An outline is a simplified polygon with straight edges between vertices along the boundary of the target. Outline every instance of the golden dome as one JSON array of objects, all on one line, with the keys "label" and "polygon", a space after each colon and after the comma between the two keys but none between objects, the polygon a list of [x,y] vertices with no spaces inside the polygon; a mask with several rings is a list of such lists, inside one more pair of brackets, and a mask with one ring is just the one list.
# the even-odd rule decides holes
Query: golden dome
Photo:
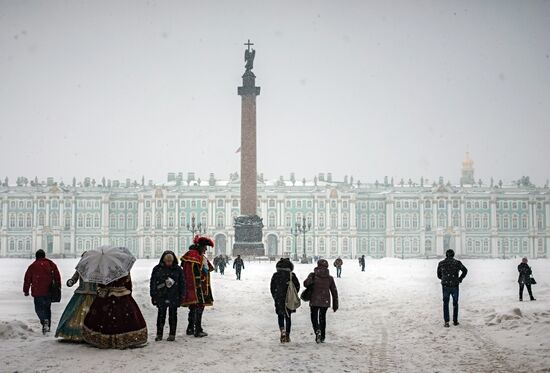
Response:
[{"label": "golden dome", "polygon": [[464,161],[462,163],[464,169],[472,169],[474,164],[473,160],[470,159],[469,152],[466,152]]}]

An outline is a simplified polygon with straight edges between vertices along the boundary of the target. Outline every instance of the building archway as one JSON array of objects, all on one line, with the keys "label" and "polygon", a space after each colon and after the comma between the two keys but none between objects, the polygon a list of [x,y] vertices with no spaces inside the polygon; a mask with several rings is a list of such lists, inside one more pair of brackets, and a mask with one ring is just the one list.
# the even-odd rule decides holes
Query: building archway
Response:
[{"label": "building archway", "polygon": [[274,234],[268,234],[267,237],[267,255],[270,257],[274,257],[278,255],[278,239],[276,235]]},{"label": "building archway", "polygon": [[227,253],[226,249],[227,243],[227,239],[225,235],[223,234],[219,234],[215,236],[215,245],[214,247],[216,255],[220,255],[221,254],[226,255]]}]

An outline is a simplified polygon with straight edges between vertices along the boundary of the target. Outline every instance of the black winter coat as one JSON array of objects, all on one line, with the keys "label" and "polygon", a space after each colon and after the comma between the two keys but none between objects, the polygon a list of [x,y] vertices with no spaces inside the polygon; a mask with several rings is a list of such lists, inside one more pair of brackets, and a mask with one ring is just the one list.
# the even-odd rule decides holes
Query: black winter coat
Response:
[{"label": "black winter coat", "polygon": [[[179,307],[184,296],[185,288],[183,273],[182,269],[178,264],[178,262],[174,253],[170,251],[165,251],[162,255],[159,264],[154,267],[152,273],[150,281],[150,295],[153,301],[156,303],[157,307],[164,305],[171,307]],[[169,253],[173,255],[174,259],[173,265],[170,267],[166,267],[163,262],[163,257]],[[169,287],[167,287],[167,281],[169,277],[175,282]]]},{"label": "black winter coat", "polygon": [[271,281],[271,292],[274,302],[275,306],[275,310],[278,315],[284,315],[287,313],[285,312],[292,313],[296,311],[286,309],[286,295],[290,278],[292,275],[292,280],[298,292],[300,288],[300,284],[298,279],[294,273],[292,272],[290,268],[284,268],[278,267],[276,272],[273,275]]},{"label": "black winter coat", "polygon": [[527,263],[520,263],[518,266],[518,270],[519,274],[518,279],[518,283],[522,284],[526,284],[530,285],[531,283],[531,279],[530,277],[532,273],[532,271],[530,267]]},{"label": "black winter coat", "polygon": [[244,263],[242,259],[243,258],[236,258],[234,261],[233,268],[238,270],[243,269],[244,269]]},{"label": "black winter coat", "polygon": [[[460,282],[466,277],[467,273],[467,269],[460,261],[453,258],[447,258],[438,263],[437,273],[437,277],[441,280],[441,284],[445,287],[458,287]],[[459,276],[459,271],[461,273]]]}]

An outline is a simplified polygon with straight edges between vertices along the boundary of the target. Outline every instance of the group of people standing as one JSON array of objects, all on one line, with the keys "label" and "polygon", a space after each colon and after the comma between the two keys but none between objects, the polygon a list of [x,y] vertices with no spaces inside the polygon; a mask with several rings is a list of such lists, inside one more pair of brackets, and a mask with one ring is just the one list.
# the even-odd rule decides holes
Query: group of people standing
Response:
[{"label": "group of people standing", "polygon": [[[124,247],[101,247],[83,254],[74,274],[66,283],[67,287],[78,286],[62,314],[55,336],[72,342],[85,342],[100,348],[124,348],[141,346],[147,343],[147,326],[139,307],[132,296],[132,283],[129,271],[136,258]],[[210,282],[210,273],[214,268],[205,255],[207,248],[214,245],[210,238],[196,236],[186,255],[181,258],[181,267],[174,252],[166,250],[162,255],[158,264],[153,269],[150,281],[150,290],[151,302],[158,308],[156,341],[162,341],[166,317],[168,313],[169,331],[168,341],[174,341],[177,327],[177,310],[181,305],[189,308],[187,334],[197,337],[207,336],[202,327],[202,315],[205,307],[214,304]],[[43,335],[50,331],[51,317],[52,288],[56,286],[59,292],[61,287],[61,276],[54,262],[46,258],[44,250],[37,250],[36,259],[28,268],[25,275],[23,291],[27,297],[30,291],[34,298],[35,310],[41,322]],[[98,277],[100,273],[116,277],[110,282]]]},{"label": "group of people standing", "polygon": [[[338,309],[338,294],[334,279],[329,272],[329,264],[324,258],[317,261],[317,266],[308,276],[303,284],[306,289],[302,294],[301,299],[309,302],[310,308],[311,320],[316,343],[324,343],[326,335],[326,317],[327,311],[331,306],[335,313]],[[297,295],[300,289],[300,283],[294,271],[294,264],[287,258],[282,258],[276,264],[276,271],[271,278],[270,288],[274,303],[277,316],[280,333],[280,343],[288,343],[292,340],[290,338],[292,322],[291,315],[295,313],[301,302],[296,300]]]}]

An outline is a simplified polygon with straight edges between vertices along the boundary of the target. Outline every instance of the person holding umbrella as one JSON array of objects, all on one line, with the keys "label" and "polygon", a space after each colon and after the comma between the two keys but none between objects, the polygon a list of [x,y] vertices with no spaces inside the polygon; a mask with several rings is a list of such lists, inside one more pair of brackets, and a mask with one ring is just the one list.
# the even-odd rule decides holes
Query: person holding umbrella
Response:
[{"label": "person holding umbrella", "polygon": [[97,295],[90,307],[89,311],[84,320],[83,331],[83,338],[86,342],[99,348],[113,348],[122,349],[141,346],[147,343],[147,326],[142,314],[132,295],[132,282],[130,276],[130,271],[136,259],[127,248],[123,247],[102,246],[87,253],[78,264],[76,269],[83,281],[98,283]]}]

